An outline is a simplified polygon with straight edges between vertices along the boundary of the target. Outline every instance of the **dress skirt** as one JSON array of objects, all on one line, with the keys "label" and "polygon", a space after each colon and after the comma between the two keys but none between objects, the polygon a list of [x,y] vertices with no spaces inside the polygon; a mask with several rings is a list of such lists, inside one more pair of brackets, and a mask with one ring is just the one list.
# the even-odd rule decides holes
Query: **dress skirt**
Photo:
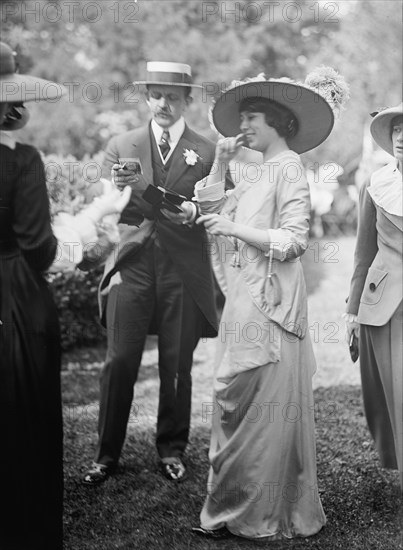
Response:
[{"label": "dress skirt", "polygon": [[[315,370],[315,360],[309,335],[302,339],[259,317],[260,313],[249,297],[245,286],[239,278],[236,285],[231,285],[223,313],[218,340],[218,365],[215,375],[212,411],[212,432],[209,458],[211,465],[207,488],[207,496],[201,514],[201,527],[214,530],[225,526],[232,534],[253,539],[268,537],[272,540],[313,535],[321,529],[326,521],[318,492],[314,430],[314,406],[312,386],[312,376]],[[254,365],[265,353],[278,359],[259,365]],[[237,356],[242,360],[234,367]]]},{"label": "dress skirt", "polygon": [[403,326],[402,322],[403,314],[402,301],[388,323],[382,326],[360,325],[360,363],[364,406],[368,425],[383,467],[399,470],[401,487],[403,488],[403,423],[402,419],[403,385],[402,367],[403,363],[402,351],[403,347]]},{"label": "dress skirt", "polygon": [[0,455],[1,493],[4,506],[0,521],[0,548],[7,550],[62,550],[62,544],[63,453],[62,444],[62,419],[60,385],[60,339],[57,312],[48,286],[41,274],[32,270],[18,251],[14,254],[0,255],[0,363],[0,429],[2,446]]}]

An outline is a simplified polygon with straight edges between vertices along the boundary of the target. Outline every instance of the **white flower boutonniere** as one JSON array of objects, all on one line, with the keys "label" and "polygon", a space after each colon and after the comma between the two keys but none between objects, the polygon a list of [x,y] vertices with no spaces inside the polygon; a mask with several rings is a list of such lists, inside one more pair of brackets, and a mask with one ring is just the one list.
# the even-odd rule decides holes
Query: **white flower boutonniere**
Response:
[{"label": "white flower boutonniere", "polygon": [[194,150],[184,149],[184,154],[183,152],[184,159],[187,165],[192,166],[194,166],[197,162],[199,158],[201,158]]}]

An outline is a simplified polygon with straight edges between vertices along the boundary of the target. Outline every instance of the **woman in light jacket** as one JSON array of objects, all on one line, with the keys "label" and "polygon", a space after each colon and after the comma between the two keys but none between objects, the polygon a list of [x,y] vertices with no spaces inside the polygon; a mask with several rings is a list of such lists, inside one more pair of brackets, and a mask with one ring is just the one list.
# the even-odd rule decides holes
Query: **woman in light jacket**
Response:
[{"label": "woman in light jacket", "polygon": [[[215,164],[209,176],[196,185],[195,192],[202,214],[197,223],[203,223],[210,233],[224,237],[220,252],[226,278],[226,300],[220,325],[213,398],[211,406],[212,426],[208,494],[195,533],[215,538],[223,538],[231,534],[252,539],[266,538],[270,540],[312,535],[318,532],[326,522],[317,487],[314,429],[312,379],[316,366],[307,326],[307,297],[300,257],[307,248],[310,216],[310,196],[304,169],[298,154],[318,146],[330,133],[334,120],[332,108],[324,98],[308,86],[285,80],[267,80],[261,76],[246,82],[238,82],[218,98],[212,112],[215,127],[225,138],[217,143]],[[231,193],[224,193],[224,177],[229,165],[243,143],[263,154],[264,162],[252,171],[244,170],[243,178]],[[332,70],[333,81],[341,78]]]},{"label": "woman in light jacket", "polygon": [[359,222],[354,265],[346,316],[348,337],[355,333],[359,340],[360,364],[364,404],[367,421],[383,467],[399,470],[401,488],[403,489],[402,463],[403,455],[402,392],[403,388],[402,371],[402,298],[403,294],[402,261],[403,200],[402,189],[403,143],[403,104],[379,112],[372,121],[370,129],[376,143],[395,158],[390,163],[373,173],[369,185],[361,188]]}]

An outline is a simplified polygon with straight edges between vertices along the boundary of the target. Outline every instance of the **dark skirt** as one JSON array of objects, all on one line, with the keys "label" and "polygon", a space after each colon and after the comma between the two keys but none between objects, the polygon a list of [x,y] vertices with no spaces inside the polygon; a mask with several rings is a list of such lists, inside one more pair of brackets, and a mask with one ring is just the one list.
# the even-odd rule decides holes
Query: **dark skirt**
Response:
[{"label": "dark skirt", "polygon": [[0,359],[0,431],[1,443],[0,456],[1,490],[3,509],[0,519],[0,547],[9,550],[62,550],[63,446],[60,376],[60,338],[57,312],[48,286],[42,275],[31,269],[18,252],[7,256],[0,255]]}]

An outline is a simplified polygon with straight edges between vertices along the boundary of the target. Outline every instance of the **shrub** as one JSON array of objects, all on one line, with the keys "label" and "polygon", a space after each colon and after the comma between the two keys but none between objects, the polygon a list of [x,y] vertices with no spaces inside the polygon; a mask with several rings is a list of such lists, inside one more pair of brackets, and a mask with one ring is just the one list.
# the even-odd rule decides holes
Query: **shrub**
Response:
[{"label": "shrub", "polygon": [[[77,269],[73,271],[50,273],[47,278],[50,284],[59,313],[62,349],[66,350],[76,347],[95,345],[105,341],[105,332],[99,321],[97,298],[97,290],[102,272],[102,267],[92,271],[84,273]],[[81,210],[90,194],[89,189],[96,184],[100,177],[101,153],[93,157],[86,157],[79,161],[71,155],[64,157],[56,155],[42,155],[45,169],[52,216],[61,211],[75,214]]]},{"label": "shrub", "polygon": [[49,274],[48,277],[58,310],[61,329],[61,344],[64,351],[76,347],[96,345],[105,341],[105,329],[100,325],[97,300],[97,289],[102,270],[98,269],[85,273],[78,270],[64,273],[60,272]]}]

